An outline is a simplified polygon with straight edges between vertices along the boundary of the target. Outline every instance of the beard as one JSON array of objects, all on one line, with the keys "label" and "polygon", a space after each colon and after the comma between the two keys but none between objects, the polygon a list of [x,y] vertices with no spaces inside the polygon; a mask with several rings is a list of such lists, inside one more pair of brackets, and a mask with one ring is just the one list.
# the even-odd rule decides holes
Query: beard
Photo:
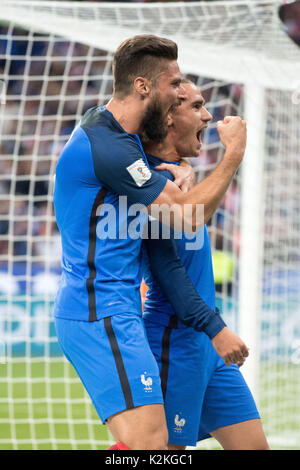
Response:
[{"label": "beard", "polygon": [[143,143],[146,144],[150,141],[157,143],[161,143],[167,137],[168,131],[167,118],[163,114],[161,103],[158,97],[154,97],[147,107],[142,120],[141,125],[142,133],[140,136]]}]

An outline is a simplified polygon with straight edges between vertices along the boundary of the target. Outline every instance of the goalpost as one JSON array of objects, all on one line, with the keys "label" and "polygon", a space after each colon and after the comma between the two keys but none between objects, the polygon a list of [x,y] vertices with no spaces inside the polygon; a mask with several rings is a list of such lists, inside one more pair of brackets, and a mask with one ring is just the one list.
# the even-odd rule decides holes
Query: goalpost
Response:
[{"label": "goalpost", "polygon": [[60,242],[52,207],[53,180],[56,162],[61,150],[84,111],[95,104],[106,104],[112,93],[111,55],[122,40],[135,34],[150,33],[172,38],[179,45],[179,62],[182,72],[200,86],[214,120],[206,134],[200,157],[192,161],[199,180],[211,171],[223,157],[224,148],[219,144],[215,123],[226,115],[243,115],[248,125],[248,140],[245,158],[218,210],[208,225],[212,245],[218,304],[229,326],[239,333],[250,348],[250,355],[242,369],[258,403],[267,436],[272,447],[296,449],[300,441],[300,330],[299,326],[300,274],[299,236],[300,222],[299,158],[300,120],[300,51],[285,33],[278,17],[279,0],[232,0],[211,2],[141,3],[108,3],[29,0],[2,0],[0,13],[0,448],[24,449],[107,448],[110,440],[75,373],[65,360],[57,343],[53,323],[53,301],[60,272]]}]

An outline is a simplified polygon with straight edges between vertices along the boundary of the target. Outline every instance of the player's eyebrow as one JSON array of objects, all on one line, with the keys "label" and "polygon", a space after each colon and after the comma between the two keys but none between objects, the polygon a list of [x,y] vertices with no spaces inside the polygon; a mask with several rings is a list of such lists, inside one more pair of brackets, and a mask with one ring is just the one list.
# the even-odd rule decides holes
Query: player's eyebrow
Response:
[{"label": "player's eyebrow", "polygon": [[179,78],[174,78],[171,83],[172,85],[179,86],[182,80],[180,76]]},{"label": "player's eyebrow", "polygon": [[204,99],[199,99],[194,101],[193,101],[191,105],[193,106],[191,107],[199,105],[201,106],[205,106],[206,102]]}]

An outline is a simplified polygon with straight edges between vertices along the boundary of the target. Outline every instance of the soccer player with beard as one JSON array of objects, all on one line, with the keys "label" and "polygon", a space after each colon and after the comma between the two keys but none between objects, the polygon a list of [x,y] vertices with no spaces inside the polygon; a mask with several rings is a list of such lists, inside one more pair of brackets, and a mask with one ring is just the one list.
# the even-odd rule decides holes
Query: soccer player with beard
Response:
[{"label": "soccer player with beard", "polygon": [[[133,204],[139,203],[150,210],[155,206],[175,206],[174,226],[198,227],[197,204],[205,204],[205,222],[215,209],[221,193],[243,157],[246,138],[245,124],[240,119],[230,123],[226,129],[228,145],[222,182],[217,176],[185,193],[162,173],[151,171],[139,137],[160,143],[168,133],[167,118],[170,111],[184,94],[177,62],[177,45],[172,41],[150,35],[139,35],[124,41],[116,51],[113,62],[114,84],[114,95],[106,107],[94,107],[87,111],[64,148],[57,164],[54,197],[55,214],[62,241],[62,275],[55,303],[55,322],[58,339],[64,354],[73,365],[85,387],[102,421],[106,423],[122,449],[167,449],[168,438],[158,366],[149,347],[143,324],[140,295],[141,269],[141,238],[137,239],[123,234],[135,218],[127,212]],[[103,210],[109,204],[118,216],[116,223],[116,236],[98,236],[98,229],[104,217]],[[237,344],[240,359],[247,353],[243,344]],[[129,207],[123,208],[121,196],[126,197]],[[185,204],[192,206],[192,212],[185,215]],[[144,224],[148,217],[144,213]]]},{"label": "soccer player with beard", "polygon": [[[150,346],[160,367],[161,381],[165,404],[165,410],[169,434],[169,449],[183,449],[188,445],[195,446],[197,441],[213,436],[220,442],[224,449],[238,450],[267,450],[268,446],[261,424],[255,403],[238,367],[243,364],[244,358],[233,365],[227,353],[234,334],[226,326],[214,321],[207,322],[209,315],[204,315],[202,324],[197,317],[192,318],[193,303],[196,304],[198,295],[215,311],[215,290],[210,243],[206,226],[204,226],[193,240],[184,236],[172,240],[182,265],[166,255],[170,248],[170,241],[165,239],[145,240],[144,279],[149,288],[144,306],[143,316]],[[205,103],[200,91],[192,82],[183,79],[182,83],[186,92],[181,105],[170,114],[168,136],[161,144],[147,143],[145,149],[150,168],[158,168],[168,177],[172,179],[172,174],[168,171],[172,165],[185,157],[198,157],[201,146],[201,133],[207,126],[212,117],[205,107]],[[229,117],[217,125],[221,140],[226,144],[226,137],[223,132]],[[183,269],[190,278],[196,291],[182,284]]]}]

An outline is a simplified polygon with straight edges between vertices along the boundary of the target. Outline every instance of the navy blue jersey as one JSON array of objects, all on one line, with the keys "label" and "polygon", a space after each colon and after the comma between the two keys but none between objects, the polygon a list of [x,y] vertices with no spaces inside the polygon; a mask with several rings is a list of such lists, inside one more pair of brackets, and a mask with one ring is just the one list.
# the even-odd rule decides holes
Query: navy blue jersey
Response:
[{"label": "navy blue jersey", "polygon": [[[128,214],[128,207],[133,204],[149,205],[156,199],[165,186],[167,179],[157,172],[151,171],[137,135],[126,133],[106,107],[97,107],[88,110],[64,147],[57,164],[54,197],[55,214],[62,241],[62,274],[55,304],[55,316],[64,318],[91,321],[121,313],[141,314],[140,285],[142,276],[141,269],[141,238],[135,239],[125,233],[137,216]],[[139,218],[140,226],[147,222],[147,215]],[[106,234],[105,225],[109,225],[110,233]],[[119,196],[123,197],[122,204]]]},{"label": "navy blue jersey", "polygon": [[[144,317],[148,320],[165,326],[169,325],[171,316],[176,315],[181,321],[178,326],[189,325],[199,331],[205,331],[211,339],[226,325],[215,307],[215,289],[210,242],[206,224],[194,237],[183,234],[176,234],[171,229],[171,240],[160,239],[144,241],[143,254],[143,274],[145,281],[149,288],[144,307]],[[151,169],[157,166],[162,161],[151,155],[146,155]],[[161,171],[167,178],[173,179],[171,173],[167,171]],[[168,253],[174,250],[178,260]]]}]

